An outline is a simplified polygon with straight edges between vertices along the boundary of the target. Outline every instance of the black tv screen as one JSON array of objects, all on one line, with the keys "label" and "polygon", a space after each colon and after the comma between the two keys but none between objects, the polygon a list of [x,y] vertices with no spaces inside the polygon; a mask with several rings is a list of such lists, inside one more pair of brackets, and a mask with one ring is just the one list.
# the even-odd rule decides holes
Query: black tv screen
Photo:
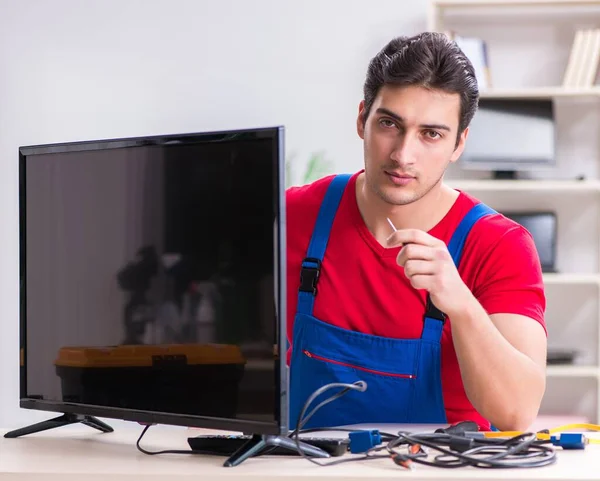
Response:
[{"label": "black tv screen", "polygon": [[163,423],[275,434],[286,432],[287,420],[285,355],[280,351],[285,344],[284,227],[283,128],[148,137],[21,147],[20,152],[21,318],[21,407],[153,423]]}]

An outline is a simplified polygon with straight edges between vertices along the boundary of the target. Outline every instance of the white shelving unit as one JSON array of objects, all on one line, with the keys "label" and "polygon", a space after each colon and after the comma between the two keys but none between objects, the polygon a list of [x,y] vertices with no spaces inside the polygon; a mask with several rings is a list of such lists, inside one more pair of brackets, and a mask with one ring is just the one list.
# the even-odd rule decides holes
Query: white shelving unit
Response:
[{"label": "white shelving unit", "polygon": [[558,377],[578,377],[591,378],[595,380],[599,377],[599,372],[596,366],[558,366],[547,366],[547,376],[551,378]]},{"label": "white shelving unit", "polygon": [[538,88],[502,89],[491,89],[481,93],[482,98],[517,99],[539,99],[562,98],[596,98],[600,97],[600,87],[582,88],[546,87],[540,87]]},{"label": "white shelving unit", "polygon": [[434,5],[440,9],[451,8],[463,8],[499,6],[506,7],[521,6],[519,7],[542,6],[595,6],[599,3],[595,0],[437,0]]},{"label": "white shelving unit", "polygon": [[[600,232],[597,232],[594,251],[589,252],[591,258],[597,258],[597,263],[588,264],[586,272],[545,273],[544,278],[548,296],[557,295],[555,303],[568,312],[571,293],[577,293],[571,297],[583,296],[593,307],[585,311],[593,319],[585,326],[594,330],[596,341],[584,335],[580,343],[587,342],[595,351],[583,365],[548,365],[547,370],[548,386],[540,414],[574,416],[585,415],[590,422],[600,423]],[[463,34],[452,25],[464,26],[466,20],[476,22],[475,30],[482,31],[483,22],[498,22],[497,13],[519,16],[521,27],[526,16],[539,22],[538,14],[553,13],[564,24],[569,16],[577,13],[589,23],[589,14],[592,10],[596,16],[593,23],[600,27],[600,0],[433,0],[430,4],[428,30],[441,32],[452,31]],[[537,210],[563,199],[565,204],[583,209],[593,204],[600,210],[600,175],[582,180],[511,180],[447,179],[448,185],[471,194],[495,208],[494,202],[520,205],[523,210]],[[493,83],[494,87],[481,92],[481,98],[508,99],[555,99],[561,102],[585,102],[595,106],[600,110],[600,85],[587,88],[565,88],[559,85],[506,88],[498,87]],[[509,34],[499,35],[496,29],[496,36],[503,42],[518,50],[516,41],[512,42]],[[513,68],[512,64],[498,64],[492,62],[492,70]],[[592,127],[589,132],[590,138],[597,137],[598,131]],[[590,162],[600,162],[600,151],[595,158],[585,159]],[[566,216],[571,222],[577,215],[567,212]],[[549,346],[553,340],[549,332]],[[540,59],[541,66],[545,59]],[[507,23],[507,29],[512,27]]]},{"label": "white shelving unit", "polygon": [[584,180],[580,181],[566,180],[546,180],[542,181],[536,180],[466,180],[452,179],[447,182],[454,188],[472,193],[483,191],[502,192],[518,192],[527,191],[533,193],[537,192],[554,193],[562,193],[572,195],[592,193],[596,194],[600,194],[600,180]]},{"label": "white shelving unit", "polygon": [[596,274],[580,274],[564,273],[566,274],[558,273],[546,273],[544,276],[545,285],[592,285],[600,288],[600,275]]}]

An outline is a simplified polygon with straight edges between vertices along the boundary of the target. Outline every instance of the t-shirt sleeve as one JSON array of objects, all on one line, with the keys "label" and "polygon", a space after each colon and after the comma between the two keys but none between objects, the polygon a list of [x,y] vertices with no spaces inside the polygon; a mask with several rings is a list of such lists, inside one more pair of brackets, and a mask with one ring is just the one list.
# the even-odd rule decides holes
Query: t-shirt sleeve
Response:
[{"label": "t-shirt sleeve", "polygon": [[478,276],[478,281],[474,287],[473,293],[488,314],[505,313],[520,314],[531,318],[539,322],[546,331],[544,315],[546,306],[543,277],[539,258],[532,235],[520,225],[507,230],[493,246]]}]

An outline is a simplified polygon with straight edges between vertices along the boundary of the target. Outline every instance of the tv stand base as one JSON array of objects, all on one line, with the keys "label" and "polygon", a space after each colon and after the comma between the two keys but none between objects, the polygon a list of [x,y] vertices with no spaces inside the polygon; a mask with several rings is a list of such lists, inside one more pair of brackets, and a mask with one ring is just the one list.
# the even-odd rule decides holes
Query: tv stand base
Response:
[{"label": "tv stand base", "polygon": [[[297,452],[298,448],[295,441],[291,438],[272,435],[253,435],[250,439],[226,460],[224,464],[225,467],[231,467],[239,465],[245,460],[260,453],[264,449],[270,447],[282,447]],[[302,452],[309,456],[324,458],[330,457],[329,453],[317,447],[304,443],[300,440],[299,444]]]},{"label": "tv stand base", "polygon": [[106,433],[113,432],[113,428],[100,420],[92,416],[73,414],[63,414],[63,415],[55,418],[18,429],[9,432],[4,435],[5,438],[14,438],[47,430],[72,424],[80,423]]}]

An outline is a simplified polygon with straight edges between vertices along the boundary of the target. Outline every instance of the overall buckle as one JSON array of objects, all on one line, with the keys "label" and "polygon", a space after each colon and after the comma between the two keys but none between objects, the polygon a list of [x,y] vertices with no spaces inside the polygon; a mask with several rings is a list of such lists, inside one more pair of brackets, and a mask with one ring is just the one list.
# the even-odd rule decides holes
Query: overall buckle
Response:
[{"label": "overall buckle", "polygon": [[445,323],[446,319],[446,315],[440,310],[435,306],[431,300],[429,295],[427,295],[427,300],[425,317],[435,319]]},{"label": "overall buckle", "polygon": [[[309,258],[311,257],[303,259],[300,276],[300,286],[299,290],[303,292],[307,292],[316,295],[317,291],[316,286],[320,275],[321,265],[321,260],[317,258]],[[304,263],[313,263],[317,266],[305,266]]]}]

